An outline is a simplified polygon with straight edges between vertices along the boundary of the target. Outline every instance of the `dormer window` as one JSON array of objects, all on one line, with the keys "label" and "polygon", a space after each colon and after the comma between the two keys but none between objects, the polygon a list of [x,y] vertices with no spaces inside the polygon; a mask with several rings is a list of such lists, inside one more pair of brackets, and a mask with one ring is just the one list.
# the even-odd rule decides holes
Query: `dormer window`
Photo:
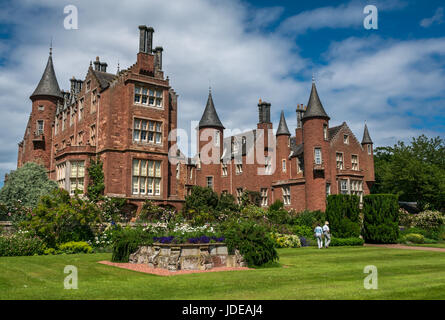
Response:
[{"label": "dormer window", "polygon": [[344,144],[349,144],[349,135],[344,135]]}]

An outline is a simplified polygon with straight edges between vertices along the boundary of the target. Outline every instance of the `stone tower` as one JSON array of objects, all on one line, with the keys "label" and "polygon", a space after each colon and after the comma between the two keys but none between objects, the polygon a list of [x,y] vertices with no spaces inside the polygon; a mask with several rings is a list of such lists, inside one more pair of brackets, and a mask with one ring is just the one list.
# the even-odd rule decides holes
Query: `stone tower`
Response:
[{"label": "stone tower", "polygon": [[305,190],[306,194],[306,204],[308,210],[325,210],[326,206],[326,184],[328,179],[329,169],[329,143],[327,135],[330,117],[327,115],[319,98],[314,80],[306,110],[302,119],[303,134],[304,162],[304,167],[306,186]]}]

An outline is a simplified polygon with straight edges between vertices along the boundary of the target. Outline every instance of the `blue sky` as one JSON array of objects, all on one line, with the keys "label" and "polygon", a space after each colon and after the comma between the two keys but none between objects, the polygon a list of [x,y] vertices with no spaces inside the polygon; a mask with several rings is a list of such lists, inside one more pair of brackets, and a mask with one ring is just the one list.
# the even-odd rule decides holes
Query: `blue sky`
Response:
[{"label": "blue sky", "polygon": [[[155,27],[154,44],[164,46],[164,69],[179,97],[179,126],[189,132],[193,121],[199,121],[206,101],[210,82],[216,107],[224,126],[234,132],[254,128],[257,121],[257,104],[259,97],[272,103],[272,119],[276,127],[280,112],[284,110],[290,131],[294,130],[296,123],[295,109],[297,104],[308,102],[312,73],[316,78],[319,94],[333,126],[346,121],[358,138],[362,137],[365,119],[376,146],[389,145],[422,134],[445,137],[445,39],[444,2],[436,0],[423,1],[405,0],[371,1],[304,1],[178,0],[88,1],[74,0],[67,3],[57,0],[3,0],[0,15],[0,131],[0,176],[16,167],[17,143],[22,139],[31,107],[29,96],[39,81],[47,60],[49,43],[52,36],[55,69],[60,87],[68,91],[71,76],[83,79],[91,60],[98,56],[109,64],[109,72],[116,72],[117,62],[125,69],[135,62],[138,45],[138,25],[145,24]],[[74,4],[79,10],[79,30],[63,29],[63,7],[68,4]],[[363,9],[368,3],[377,6],[379,22],[378,30],[366,30],[363,26]],[[195,143],[193,135],[190,141],[182,141],[184,151],[192,154]]]}]

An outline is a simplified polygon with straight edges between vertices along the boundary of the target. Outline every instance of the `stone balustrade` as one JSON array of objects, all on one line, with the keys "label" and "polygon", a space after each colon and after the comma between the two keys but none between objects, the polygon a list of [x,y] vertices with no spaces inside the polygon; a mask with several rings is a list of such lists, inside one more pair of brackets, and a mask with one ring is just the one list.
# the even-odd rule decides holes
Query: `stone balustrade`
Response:
[{"label": "stone balustrade", "polygon": [[234,255],[229,255],[227,245],[223,243],[195,244],[169,244],[155,243],[150,246],[140,246],[137,251],[130,255],[129,263],[146,264],[152,268],[159,268],[166,269],[170,271],[185,270],[208,270],[217,267],[247,267],[247,263],[237,249]]}]

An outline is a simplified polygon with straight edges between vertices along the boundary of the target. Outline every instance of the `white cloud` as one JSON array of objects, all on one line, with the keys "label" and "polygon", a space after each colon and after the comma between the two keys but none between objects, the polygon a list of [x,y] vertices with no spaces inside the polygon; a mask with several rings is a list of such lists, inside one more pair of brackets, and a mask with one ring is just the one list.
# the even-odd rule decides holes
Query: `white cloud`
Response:
[{"label": "white cloud", "polygon": [[[285,110],[289,129],[293,131],[296,124],[295,108],[298,103],[307,103],[310,89],[310,75],[315,62],[299,57],[299,49],[293,38],[284,36],[282,32],[265,32],[264,26],[273,24],[282,12],[280,8],[273,8],[269,17],[266,9],[258,10],[237,0],[223,1],[192,0],[188,1],[135,0],[129,4],[119,0],[97,1],[70,1],[79,8],[79,30],[67,30],[63,28],[63,3],[56,0],[30,1],[32,0],[13,1],[14,6],[0,13],[2,20],[15,26],[12,39],[4,42],[7,49],[0,52],[7,62],[0,67],[0,105],[3,114],[0,120],[0,175],[11,168],[16,160],[17,144],[22,138],[31,108],[29,97],[37,84],[45,67],[50,40],[53,36],[53,55],[56,72],[60,87],[68,90],[70,77],[84,78],[91,60],[98,56],[108,63],[108,72],[115,72],[118,59],[122,69],[135,63],[138,46],[138,25],[145,24],[155,27],[154,44],[164,46],[163,67],[179,97],[179,126],[190,131],[190,121],[200,119],[205,106],[210,81],[217,111],[226,128],[252,129],[257,123],[257,104],[259,97],[272,103],[272,117],[276,127],[281,109]],[[325,63],[317,67],[317,88],[333,125],[346,121],[361,140],[364,119],[368,120],[371,136],[377,144],[388,144],[423,132],[437,136],[437,130],[411,130],[415,117],[407,117],[403,112],[441,114],[438,103],[445,100],[443,51],[444,39],[404,42],[392,41],[374,37],[367,39],[353,38],[334,43],[323,56]],[[425,106],[422,99],[436,95],[440,99]],[[351,14],[356,2],[345,6],[346,14]],[[321,19],[328,14],[316,8],[315,13]],[[363,6],[359,5],[360,26],[363,18]],[[400,2],[394,1],[386,10],[400,6]],[[358,19],[345,17],[350,25]],[[335,27],[336,23],[324,22],[328,27]],[[307,22],[302,30],[312,29]],[[338,6],[335,15],[342,11]],[[195,143],[193,134],[191,144]]]},{"label": "white cloud", "polygon": [[431,18],[426,18],[422,20],[421,19],[420,25],[425,28],[427,28],[433,25],[434,24],[442,24],[444,21],[444,8],[442,7],[438,7],[440,8],[437,8],[434,14]]}]

